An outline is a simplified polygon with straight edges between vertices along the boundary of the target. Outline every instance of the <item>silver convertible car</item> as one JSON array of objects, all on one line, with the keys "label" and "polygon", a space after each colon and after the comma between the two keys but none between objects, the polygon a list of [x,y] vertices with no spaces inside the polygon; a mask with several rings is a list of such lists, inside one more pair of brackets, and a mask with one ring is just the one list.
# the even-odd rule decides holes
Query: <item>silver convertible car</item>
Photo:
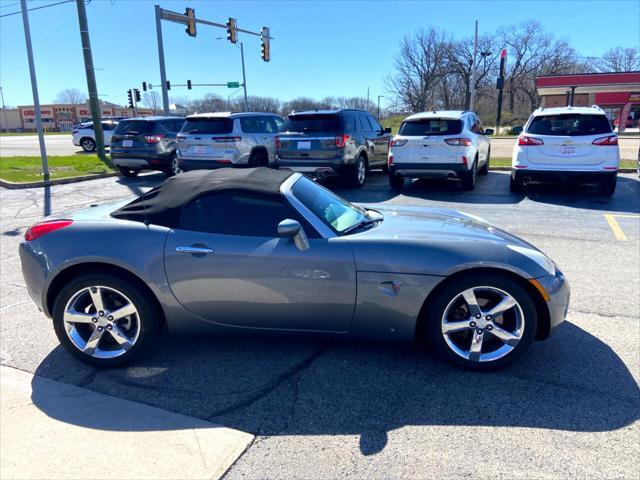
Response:
[{"label": "silver convertible car", "polygon": [[455,211],[435,209],[368,208],[352,204],[299,173],[259,168],[189,172],[172,178],[134,200],[116,202],[61,215],[30,227],[19,247],[23,273],[30,296],[51,319],[60,342],[75,358],[92,365],[111,368],[132,361],[156,342],[161,331],[193,333],[246,334],[280,332],[363,337],[399,341],[424,340],[430,350],[454,364],[473,369],[500,368],[520,357],[536,339],[545,339],[566,316],[570,288],[556,265],[535,247],[475,217]]}]

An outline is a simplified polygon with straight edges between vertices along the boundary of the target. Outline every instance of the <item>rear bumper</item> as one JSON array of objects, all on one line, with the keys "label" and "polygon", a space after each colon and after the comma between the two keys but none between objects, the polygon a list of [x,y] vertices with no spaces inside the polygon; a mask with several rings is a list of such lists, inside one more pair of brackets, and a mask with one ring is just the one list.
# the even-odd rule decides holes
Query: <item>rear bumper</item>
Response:
[{"label": "rear bumper", "polygon": [[49,315],[45,310],[44,299],[45,286],[47,282],[47,275],[49,271],[46,258],[34,250],[28,241],[20,243],[19,252],[21,263],[22,272],[26,287],[28,293],[39,309]]},{"label": "rear bumper", "polygon": [[232,162],[228,161],[206,160],[196,160],[186,159],[179,156],[178,162],[180,167],[183,171],[200,170],[211,170],[221,168],[231,168],[235,167],[242,166],[246,167],[246,164],[242,165],[236,164]]},{"label": "rear bumper", "polygon": [[338,157],[326,159],[282,159],[277,156],[274,165],[277,169],[287,170],[304,173],[314,176],[328,176],[338,174],[343,174],[354,165],[354,159],[348,159],[344,157]]},{"label": "rear bumper", "polygon": [[112,163],[117,166],[121,166],[131,168],[141,168],[145,169],[164,168],[169,166],[170,160],[174,152],[168,152],[160,154],[156,153],[140,154],[130,154],[111,152]]},{"label": "rear bumper", "polygon": [[618,172],[617,170],[607,171],[560,171],[538,170],[532,170],[528,169],[512,169],[511,175],[512,179],[520,182],[527,183],[537,182],[544,183],[580,183],[584,184],[595,183],[599,183],[610,180],[616,176]]},{"label": "rear bumper", "polygon": [[409,178],[458,178],[463,174],[469,171],[468,167],[461,163],[393,163],[389,168],[389,174],[393,176],[397,176]]}]

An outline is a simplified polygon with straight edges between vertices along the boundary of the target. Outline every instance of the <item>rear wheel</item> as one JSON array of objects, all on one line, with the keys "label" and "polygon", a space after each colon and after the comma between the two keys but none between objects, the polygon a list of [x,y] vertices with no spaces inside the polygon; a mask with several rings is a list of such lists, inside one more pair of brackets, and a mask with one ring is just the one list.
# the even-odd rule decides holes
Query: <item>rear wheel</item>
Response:
[{"label": "rear wheel", "polygon": [[165,173],[168,177],[174,176],[179,174],[183,172],[179,165],[179,161],[178,156],[174,154],[170,159],[169,162],[169,166],[166,168]]},{"label": "rear wheel", "polygon": [[491,153],[490,148],[488,150],[485,164],[479,169],[478,174],[481,175],[486,175],[489,173],[490,153]]},{"label": "rear wheel", "polygon": [[81,140],[80,144],[84,152],[92,152],[96,150],[96,142],[92,138],[86,137]]},{"label": "rear wheel", "polygon": [[400,190],[404,187],[405,179],[404,177],[395,175],[389,175],[389,181],[390,187],[394,190]]},{"label": "rear wheel", "polygon": [[476,185],[477,175],[477,157],[473,163],[469,172],[465,172],[462,176],[461,180],[462,190],[470,191],[474,189]]},{"label": "rear wheel", "polygon": [[73,280],[60,291],[54,303],[53,314],[54,329],[61,344],[74,357],[87,364],[99,367],[116,367],[128,363],[145,352],[157,336],[162,325],[161,314],[156,306],[148,298],[148,294],[131,282],[113,275],[99,274],[89,274]]},{"label": "rear wheel", "polygon": [[265,152],[261,150],[257,150],[251,154],[249,161],[249,167],[264,167],[268,166],[268,157]]},{"label": "rear wheel", "polygon": [[524,193],[525,191],[525,187],[523,183],[522,182],[511,177],[509,186],[510,192],[515,193]]},{"label": "rear wheel", "polygon": [[530,346],[534,340],[537,327],[537,314],[534,302],[527,290],[517,281],[506,275],[497,273],[483,274],[472,273],[460,276],[446,284],[429,307],[423,333],[435,353],[452,364],[474,370],[494,369],[506,366],[520,357]]},{"label": "rear wheel", "polygon": [[350,186],[356,188],[361,188],[364,184],[366,179],[367,169],[367,165],[366,160],[362,154],[357,158],[355,163],[349,172],[347,176],[347,180]]},{"label": "rear wheel", "polygon": [[613,176],[613,177],[602,181],[598,187],[598,192],[603,195],[610,196],[614,194],[616,188],[617,180],[617,176]]},{"label": "rear wheel", "polygon": [[139,174],[139,170],[121,166],[119,166],[118,169],[123,176],[131,178],[135,177]]}]

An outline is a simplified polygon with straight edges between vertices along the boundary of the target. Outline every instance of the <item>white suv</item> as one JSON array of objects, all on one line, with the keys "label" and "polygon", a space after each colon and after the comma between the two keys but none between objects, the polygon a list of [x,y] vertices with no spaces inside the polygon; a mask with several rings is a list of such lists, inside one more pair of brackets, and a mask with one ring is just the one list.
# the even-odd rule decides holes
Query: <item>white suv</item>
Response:
[{"label": "white suv", "polygon": [[540,108],[533,112],[517,141],[513,151],[510,190],[515,193],[524,191],[526,184],[532,182],[557,182],[594,183],[598,184],[600,193],[611,196],[615,191],[620,159],[618,140],[604,111],[599,106],[585,107]]},{"label": "white suv", "polygon": [[180,132],[177,136],[178,148],[177,153],[179,166],[184,171],[200,169],[213,169],[223,167],[271,166],[275,159],[275,138],[279,129],[284,123],[283,119],[273,114],[249,112],[239,113],[222,112],[199,114],[188,116]]},{"label": "white suv", "polygon": [[[72,130],[72,140],[74,145],[79,146],[86,152],[92,152],[96,150],[95,133],[93,127],[93,122],[86,122],[74,126]],[[104,147],[109,147],[112,134],[119,122],[115,121],[103,121],[102,124],[104,143]]]},{"label": "white suv", "polygon": [[487,136],[494,132],[490,129],[484,130],[478,116],[472,112],[464,111],[434,111],[411,115],[404,120],[396,136],[391,140],[388,159],[389,182],[392,188],[399,189],[403,187],[406,178],[452,178],[461,180],[463,189],[471,190],[475,187],[477,174],[483,175],[488,173],[490,153],[490,141]]}]

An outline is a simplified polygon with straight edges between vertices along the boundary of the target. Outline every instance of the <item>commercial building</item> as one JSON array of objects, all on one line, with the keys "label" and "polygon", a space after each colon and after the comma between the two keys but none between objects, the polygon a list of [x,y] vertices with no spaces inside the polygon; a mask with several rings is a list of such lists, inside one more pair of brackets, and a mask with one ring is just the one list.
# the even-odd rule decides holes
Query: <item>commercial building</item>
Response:
[{"label": "commercial building", "polygon": [[631,103],[630,119],[627,123],[628,127],[637,127],[640,120],[640,72],[624,72],[620,73],[592,73],[565,75],[557,75],[541,76],[536,78],[536,87],[543,107],[555,107],[571,105],[578,106],[586,106],[597,105],[604,109],[610,119],[614,121],[619,117],[620,111],[626,103]]}]

